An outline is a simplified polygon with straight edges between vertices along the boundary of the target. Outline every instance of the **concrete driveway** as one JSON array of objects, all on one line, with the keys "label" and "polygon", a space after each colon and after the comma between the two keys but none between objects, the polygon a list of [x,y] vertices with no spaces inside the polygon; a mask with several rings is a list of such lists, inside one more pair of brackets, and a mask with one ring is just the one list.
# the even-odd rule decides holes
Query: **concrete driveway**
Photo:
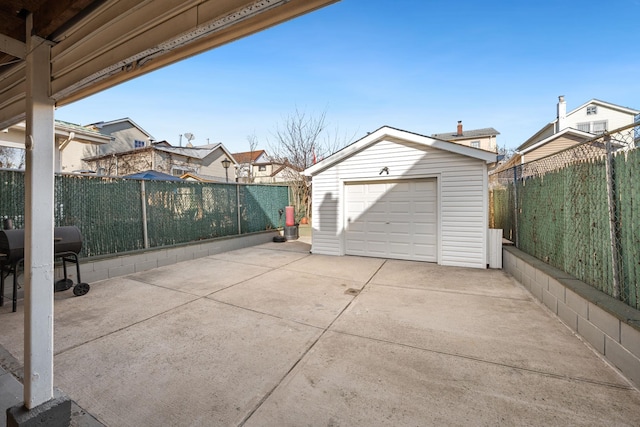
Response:
[{"label": "concrete driveway", "polygon": [[[353,257],[331,257],[309,254],[309,244],[300,241],[257,246],[91,284],[91,292],[83,297],[73,297],[70,291],[55,295],[55,384],[104,425],[113,426],[343,426],[520,425],[636,425],[640,417],[640,393],[528,294],[513,278],[501,271],[443,267],[427,263]],[[21,304],[15,314],[5,306],[0,313],[0,342],[4,369],[19,373],[23,358]]]}]

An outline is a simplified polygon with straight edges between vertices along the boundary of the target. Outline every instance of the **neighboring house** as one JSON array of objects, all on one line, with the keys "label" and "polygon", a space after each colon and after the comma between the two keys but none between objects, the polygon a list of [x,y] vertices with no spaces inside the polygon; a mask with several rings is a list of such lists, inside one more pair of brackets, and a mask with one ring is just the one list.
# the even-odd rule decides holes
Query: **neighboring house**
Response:
[{"label": "neighboring house", "polygon": [[93,157],[116,152],[127,152],[134,149],[145,148],[151,146],[155,139],[146,131],[129,118],[124,118],[107,122],[98,122],[86,126],[106,135],[111,136],[112,140],[109,144],[99,147],[92,155]]},{"label": "neighboring house", "polygon": [[434,138],[467,146],[493,152],[497,152],[497,136],[501,133],[493,128],[487,128],[470,130],[464,131],[462,121],[458,121],[457,128],[455,132],[432,134],[431,137]]},{"label": "neighboring house", "polygon": [[248,183],[271,183],[288,182],[297,179],[300,173],[296,168],[286,162],[277,162],[271,159],[267,154],[265,150],[255,150],[255,151],[235,153],[232,154],[237,163],[236,176],[237,182]]},{"label": "neighboring house", "polygon": [[265,175],[267,172],[267,166],[270,161],[265,151],[266,150],[254,150],[254,151],[234,153],[232,155],[237,164],[235,172],[236,181],[239,182],[246,183],[255,182],[255,178],[258,173]]},{"label": "neighboring house", "polygon": [[527,163],[555,153],[593,138],[598,135],[627,125],[633,124],[640,111],[594,99],[583,104],[568,113],[564,96],[559,96],[557,107],[557,116],[555,120],[547,124],[516,149],[517,158],[520,163]]},{"label": "neighboring house", "polygon": [[226,182],[226,173],[231,173],[229,181],[233,181],[233,169],[229,172],[223,165],[223,159],[230,159],[230,168],[233,168],[234,162],[229,152],[221,143],[192,147],[173,147],[166,140],[158,143],[154,143],[149,146],[135,149],[124,152],[116,152],[84,159],[95,170],[105,175],[120,176],[151,170],[157,171],[179,177],[190,173],[196,176],[200,175],[207,176],[216,181]]},{"label": "neighboring house", "polygon": [[496,161],[497,154],[389,127],[382,127],[305,170],[304,174],[312,177],[312,223],[313,227],[312,252],[316,254],[335,255],[353,255],[435,262],[444,265],[486,268],[488,255],[488,182],[487,165]]},{"label": "neighboring house", "polygon": [[[55,168],[56,172],[68,173],[83,173],[90,172],[90,165],[83,161],[86,156],[90,155],[111,142],[111,137],[102,134],[90,128],[75,124],[58,120],[55,120],[54,136],[57,150],[56,151]],[[15,148],[24,149],[25,145],[25,122],[21,122],[6,129],[0,132],[0,145]]]}]

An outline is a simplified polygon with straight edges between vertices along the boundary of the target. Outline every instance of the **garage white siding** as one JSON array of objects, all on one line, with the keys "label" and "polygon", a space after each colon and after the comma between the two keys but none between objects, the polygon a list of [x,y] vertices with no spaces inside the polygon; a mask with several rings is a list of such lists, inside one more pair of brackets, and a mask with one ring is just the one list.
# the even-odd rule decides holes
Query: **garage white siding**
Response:
[{"label": "garage white siding", "polygon": [[[487,209],[488,205],[486,161],[407,140],[386,137],[329,166],[313,175],[313,233],[312,252],[319,254],[342,255],[347,253],[345,245],[346,229],[345,212],[346,186],[355,183],[426,179],[433,179],[437,190],[437,247],[436,256],[438,264],[486,268]],[[388,173],[382,170],[387,167]]]}]

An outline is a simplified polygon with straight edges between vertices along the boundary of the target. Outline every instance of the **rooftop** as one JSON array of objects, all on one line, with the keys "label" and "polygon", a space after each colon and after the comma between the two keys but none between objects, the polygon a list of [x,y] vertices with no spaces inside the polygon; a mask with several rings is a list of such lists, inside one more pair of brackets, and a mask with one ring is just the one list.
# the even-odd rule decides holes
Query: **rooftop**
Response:
[{"label": "rooftop", "polygon": [[449,141],[464,140],[464,139],[479,138],[499,135],[500,133],[495,129],[491,127],[487,128],[468,130],[464,130],[461,135],[456,132],[450,132],[444,133],[432,134],[431,137],[438,139]]}]

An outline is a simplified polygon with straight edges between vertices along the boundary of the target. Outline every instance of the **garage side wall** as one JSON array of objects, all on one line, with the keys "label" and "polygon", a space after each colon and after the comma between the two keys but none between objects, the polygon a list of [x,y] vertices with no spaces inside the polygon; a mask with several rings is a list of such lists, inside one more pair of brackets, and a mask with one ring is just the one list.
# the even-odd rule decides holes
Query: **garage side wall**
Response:
[{"label": "garage side wall", "polygon": [[[437,178],[439,188],[438,201],[438,263],[444,265],[486,268],[487,205],[487,178],[486,165],[484,161],[419,144],[400,140],[382,140],[372,145],[313,176],[313,235],[312,252],[317,254],[344,255],[344,182],[395,179]],[[390,174],[379,172],[386,167]]]}]

